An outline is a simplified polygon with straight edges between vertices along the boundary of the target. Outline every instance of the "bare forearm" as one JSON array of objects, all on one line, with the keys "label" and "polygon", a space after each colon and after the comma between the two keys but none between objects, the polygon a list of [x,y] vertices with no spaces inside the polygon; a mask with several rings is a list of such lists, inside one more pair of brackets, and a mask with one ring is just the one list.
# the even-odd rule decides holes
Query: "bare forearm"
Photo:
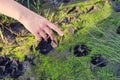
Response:
[{"label": "bare forearm", "polygon": [[21,22],[22,22],[22,18],[24,17],[28,17],[26,16],[30,11],[31,13],[31,11],[20,4],[13,0],[0,0],[0,13],[13,18]]}]

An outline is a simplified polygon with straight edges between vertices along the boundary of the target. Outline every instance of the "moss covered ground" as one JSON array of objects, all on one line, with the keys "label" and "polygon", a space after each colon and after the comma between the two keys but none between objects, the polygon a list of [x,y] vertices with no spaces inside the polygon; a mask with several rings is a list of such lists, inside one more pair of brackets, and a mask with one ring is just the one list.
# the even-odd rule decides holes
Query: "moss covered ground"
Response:
[{"label": "moss covered ground", "polygon": [[[91,0],[83,2],[79,1],[65,5],[61,4],[62,5],[58,8],[54,10],[50,8],[46,8],[47,3],[46,5],[44,2],[43,6],[42,6],[38,7],[40,4],[39,5],[31,9],[33,10],[39,14],[41,14],[45,17],[52,22],[53,22],[59,26],[62,30],[64,32],[64,36],[62,37],[61,37],[56,34],[55,35],[59,42],[59,46],[52,52],[47,55],[43,55],[36,51],[35,48],[38,43],[35,39],[33,35],[29,33],[23,36],[18,36],[15,38],[16,42],[20,45],[5,43],[4,44],[1,40],[0,47],[4,49],[0,52],[1,55],[10,55],[10,57],[14,57],[20,59],[21,61],[24,60],[24,56],[28,54],[34,54],[36,57],[35,61],[36,65],[37,66],[31,66],[31,69],[25,74],[24,75],[20,80],[24,80],[27,78],[23,78],[24,77],[31,77],[31,76],[35,78],[35,80],[120,80],[120,34],[116,34],[116,30],[120,25],[120,13],[114,11],[110,3],[104,0]],[[90,50],[89,55],[81,57],[75,57],[73,53],[73,47],[78,44],[83,44],[87,45]],[[90,63],[91,59],[91,57],[95,55],[96,54],[100,54],[104,56],[108,61],[108,64],[104,67],[98,67]],[[14,20],[6,18],[5,16],[1,15],[2,17],[3,23],[9,23],[14,21]],[[71,33],[68,29],[72,27],[74,31],[71,35]],[[66,17],[68,20],[68,22],[63,21]],[[31,52],[30,47],[33,46],[33,50]],[[42,7],[43,12],[41,11],[40,7]]]}]

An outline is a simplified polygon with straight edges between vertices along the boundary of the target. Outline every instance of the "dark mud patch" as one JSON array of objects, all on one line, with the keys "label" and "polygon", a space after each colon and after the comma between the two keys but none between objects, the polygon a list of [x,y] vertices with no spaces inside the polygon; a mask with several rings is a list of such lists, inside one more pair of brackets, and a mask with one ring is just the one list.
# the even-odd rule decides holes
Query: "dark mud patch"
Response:
[{"label": "dark mud patch", "polygon": [[107,59],[105,59],[101,54],[97,54],[93,56],[91,62],[92,64],[98,67],[105,67],[106,66],[108,62]]},{"label": "dark mud patch", "polygon": [[76,57],[87,56],[89,54],[90,50],[88,48],[85,44],[79,44],[81,45],[76,45],[74,48],[74,54]]},{"label": "dark mud patch", "polygon": [[18,61],[20,60],[15,59],[11,59],[5,56],[0,56],[0,78],[3,79],[6,77],[11,78],[17,78],[22,75],[23,75],[25,71],[23,62]]},{"label": "dark mud patch", "polygon": [[40,52],[40,53],[45,55],[52,51],[54,49],[52,45],[51,46],[51,42],[52,42],[50,38],[49,37],[47,41],[46,42],[43,38],[41,42],[39,42],[38,47],[37,45],[36,50]]}]

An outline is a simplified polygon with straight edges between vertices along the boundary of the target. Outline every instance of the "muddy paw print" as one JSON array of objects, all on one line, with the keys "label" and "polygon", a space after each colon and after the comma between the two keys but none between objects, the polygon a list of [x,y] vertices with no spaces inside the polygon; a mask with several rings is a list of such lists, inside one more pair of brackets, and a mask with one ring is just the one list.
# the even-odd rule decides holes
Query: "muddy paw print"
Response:
[{"label": "muddy paw print", "polygon": [[54,49],[51,44],[51,42],[52,42],[50,38],[49,37],[47,41],[46,41],[42,39],[42,40],[38,45],[36,48],[36,50],[40,52],[42,54],[46,55],[47,54]]},{"label": "muddy paw print", "polygon": [[74,55],[77,57],[85,56],[89,54],[89,50],[90,51],[86,45],[82,44],[75,46],[74,49]]},{"label": "muddy paw print", "polygon": [[93,57],[92,58],[91,62],[94,66],[95,65],[99,67],[103,67],[106,66],[108,61],[106,60],[108,59],[103,58],[101,54],[98,54]]}]

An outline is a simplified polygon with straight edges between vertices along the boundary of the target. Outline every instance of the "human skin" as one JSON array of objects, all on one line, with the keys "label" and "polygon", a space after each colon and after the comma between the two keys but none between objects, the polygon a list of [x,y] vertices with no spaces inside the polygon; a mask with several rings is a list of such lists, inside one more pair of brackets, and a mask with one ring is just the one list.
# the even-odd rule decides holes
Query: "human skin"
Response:
[{"label": "human skin", "polygon": [[25,26],[27,30],[28,29],[36,38],[36,39],[40,41],[42,38],[46,40],[47,40],[48,37],[52,38],[50,39],[53,40],[55,39],[53,32],[53,30],[57,32],[60,36],[63,36],[63,33],[57,26],[50,22],[48,20],[41,16],[28,9],[20,4],[13,0],[0,0],[0,13],[13,18],[17,20]]}]

